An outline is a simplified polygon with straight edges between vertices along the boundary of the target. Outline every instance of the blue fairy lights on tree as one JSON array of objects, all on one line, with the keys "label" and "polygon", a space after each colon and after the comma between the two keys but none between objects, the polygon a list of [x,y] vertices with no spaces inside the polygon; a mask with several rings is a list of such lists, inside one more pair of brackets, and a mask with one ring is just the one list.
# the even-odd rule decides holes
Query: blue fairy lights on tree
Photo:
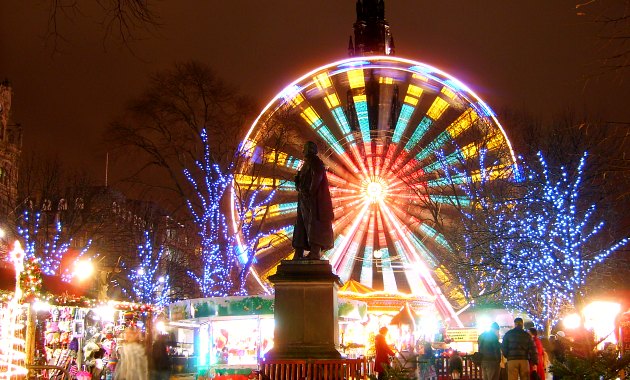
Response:
[{"label": "blue fairy lights on tree", "polygon": [[[260,237],[258,219],[268,210],[265,206],[275,196],[275,191],[267,191],[263,188],[253,191],[238,192],[234,185],[234,162],[230,163],[223,169],[213,158],[206,131],[203,131],[201,137],[204,147],[203,159],[195,161],[195,176],[191,170],[185,169],[185,175],[197,194],[196,203],[188,199],[187,204],[197,226],[201,244],[201,253],[202,267],[200,272],[191,271],[187,272],[197,283],[203,296],[207,296],[245,295],[245,282],[257,248]],[[229,226],[226,221],[226,213],[230,211],[228,203],[231,195],[237,198],[234,212],[238,215],[239,225]]]},{"label": "blue fairy lights on tree", "polygon": [[164,246],[154,247],[153,240],[149,232],[145,230],[142,243],[137,246],[137,260],[132,263],[122,263],[122,266],[127,272],[128,287],[121,287],[124,293],[129,297],[131,301],[159,306],[165,306],[170,300],[171,289],[169,276],[166,272],[166,268],[165,261],[168,250]]},{"label": "blue fairy lights on tree", "polygon": [[66,255],[75,255],[74,259],[75,261],[83,257],[87,252],[91,245],[92,241],[88,240],[86,244],[75,252],[71,252],[73,239],[67,236],[64,230],[62,223],[58,220],[49,225],[41,212],[32,212],[25,210],[22,214],[21,222],[17,225],[17,232],[24,242],[24,250],[27,259],[37,258],[40,263],[42,273],[51,276],[60,276],[64,281],[69,282],[73,274],[73,270],[72,265],[62,269],[62,260],[67,259]]},{"label": "blue fairy lights on tree", "polygon": [[587,154],[583,155],[574,171],[562,167],[557,171],[552,171],[540,152],[538,156],[540,169],[529,168],[524,195],[511,203],[511,216],[503,221],[510,229],[502,239],[504,254],[502,260],[505,270],[514,274],[509,280],[503,295],[508,306],[527,313],[537,325],[545,327],[548,331],[559,319],[563,311],[578,306],[584,291],[587,276],[596,265],[601,263],[614,251],[627,243],[628,239],[611,242],[596,238],[604,226],[604,222],[596,219],[596,208],[594,204],[582,206],[580,196]]}]

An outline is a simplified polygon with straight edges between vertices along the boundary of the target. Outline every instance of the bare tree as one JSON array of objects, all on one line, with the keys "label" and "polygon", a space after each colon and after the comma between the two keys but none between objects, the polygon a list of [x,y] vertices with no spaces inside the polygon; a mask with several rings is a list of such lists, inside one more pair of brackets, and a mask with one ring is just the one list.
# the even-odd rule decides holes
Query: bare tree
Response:
[{"label": "bare tree", "polygon": [[211,160],[224,168],[231,163],[244,132],[243,128],[247,120],[253,119],[254,108],[252,102],[223,81],[206,65],[196,62],[176,63],[173,68],[153,75],[148,89],[137,99],[130,103],[124,115],[110,125],[104,137],[118,152],[128,173],[124,181],[137,194],[142,194],[143,198],[154,199],[163,204],[176,215],[183,215],[186,210],[185,201],[190,198],[191,190],[184,175],[184,169],[193,167],[196,161],[202,157],[204,149],[201,137],[202,131],[206,131],[211,149]]},{"label": "bare tree", "polygon": [[130,47],[132,42],[136,40],[142,32],[153,30],[160,26],[159,19],[152,7],[154,1],[142,0],[94,0],[87,2],[83,2],[76,0],[49,0],[48,9],[47,38],[53,43],[53,53],[59,52],[59,42],[68,40],[67,35],[72,33],[62,31],[62,19],[73,20],[80,17],[85,17],[86,9],[96,10],[100,17],[100,23],[104,30],[104,44],[108,38],[118,38],[125,46]]},{"label": "bare tree", "polygon": [[557,169],[561,166],[576,166],[584,152],[589,153],[589,164],[583,175],[584,188],[581,193],[585,204],[596,204],[600,213],[606,213],[601,218],[607,220],[611,229],[608,233],[619,236],[626,236],[630,230],[630,221],[619,211],[624,209],[630,200],[630,194],[627,190],[629,184],[627,173],[630,168],[628,156],[629,130],[623,125],[607,122],[589,115],[579,115],[573,110],[569,110],[555,117],[549,122],[544,123],[528,115],[511,112],[503,112],[502,119],[510,128],[513,143],[525,162],[536,162],[538,153],[542,153],[551,168]]},{"label": "bare tree", "polygon": [[[269,208],[265,204],[273,197],[275,188],[281,185],[281,179],[272,184],[260,185],[259,177],[279,168],[268,160],[270,155],[279,155],[288,135],[281,133],[285,128],[277,120],[267,122],[279,128],[265,128],[262,133],[252,138],[257,143],[241,142],[246,131],[244,127],[253,114],[252,102],[218,79],[208,67],[195,62],[176,64],[173,69],[155,75],[147,92],[130,106],[127,113],[108,128],[107,139],[123,151],[126,162],[135,154],[135,165],[127,179],[127,183],[142,191],[144,195],[163,202],[174,214],[194,221],[198,232],[197,241],[202,250],[194,258],[201,262],[190,274],[199,284],[204,294],[230,294],[242,292],[256,252],[264,246],[259,240]],[[264,165],[257,164],[252,157],[254,147],[266,158]],[[231,213],[236,224],[227,225],[228,218]]]},{"label": "bare tree", "polygon": [[604,58],[602,59],[601,66],[604,71],[619,71],[627,69],[630,65],[630,1],[626,0],[590,0],[577,2],[576,7],[577,14],[587,18],[600,26],[600,39],[603,41],[602,48],[606,53]]}]

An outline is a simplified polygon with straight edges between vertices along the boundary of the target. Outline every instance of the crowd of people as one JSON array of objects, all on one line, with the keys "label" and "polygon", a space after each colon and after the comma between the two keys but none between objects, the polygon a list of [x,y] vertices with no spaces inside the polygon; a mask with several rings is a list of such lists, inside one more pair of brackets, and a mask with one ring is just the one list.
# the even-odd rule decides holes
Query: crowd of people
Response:
[{"label": "crowd of people", "polygon": [[[499,324],[493,323],[490,330],[481,334],[478,340],[479,354],[481,358],[481,367],[484,380],[497,380],[501,379],[516,380],[528,380],[532,379],[543,380],[548,378],[547,370],[550,363],[550,358],[539,337],[537,329],[533,327],[525,330],[523,318],[515,318],[514,323],[514,328],[508,331],[499,343]],[[549,351],[560,361],[564,361],[564,346],[561,340],[555,339],[550,341]],[[559,376],[552,375],[552,379],[559,379]],[[558,336],[563,336],[563,332],[558,332]]]},{"label": "crowd of people", "polygon": [[565,334],[561,331],[557,332],[558,337],[553,337],[549,340],[548,349],[545,349],[543,343],[538,335],[538,329],[531,327],[525,330],[523,318],[515,318],[514,327],[505,334],[501,342],[499,340],[499,327],[498,323],[493,323],[490,330],[480,334],[478,341],[478,347],[483,377],[484,380],[497,380],[501,379],[516,380],[534,379],[543,380],[550,378],[559,379],[559,376],[548,373],[548,369],[551,362],[550,354],[554,355],[557,361],[564,362],[565,346],[562,340]]},{"label": "crowd of people", "polygon": [[[481,368],[483,380],[530,380],[561,379],[561,377],[547,372],[551,361],[550,356],[554,356],[556,361],[563,362],[565,358],[564,332],[560,331],[548,341],[547,350],[538,335],[537,329],[533,327],[525,329],[523,318],[515,318],[514,323],[514,328],[506,332],[500,341],[500,327],[496,322],[492,324],[490,329],[478,336],[478,351],[472,361],[478,360],[478,364]],[[375,339],[376,356],[375,361],[375,370],[378,374],[378,380],[384,379],[390,360],[394,353],[386,342],[387,328],[382,327]],[[448,369],[452,379],[461,379],[464,372],[464,360],[455,349],[448,360]]]}]

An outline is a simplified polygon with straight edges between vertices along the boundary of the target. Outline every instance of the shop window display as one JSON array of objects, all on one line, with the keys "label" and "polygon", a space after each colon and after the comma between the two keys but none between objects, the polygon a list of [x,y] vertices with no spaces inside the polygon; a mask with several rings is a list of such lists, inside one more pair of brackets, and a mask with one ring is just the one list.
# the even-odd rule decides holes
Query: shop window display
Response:
[{"label": "shop window display", "polygon": [[248,318],[250,319],[226,320],[222,320],[212,321],[210,334],[212,338],[213,344],[211,355],[213,364],[242,365],[254,365],[258,363],[258,358],[263,356],[273,345],[273,319],[269,318]]},{"label": "shop window display", "polygon": [[[36,334],[41,337],[35,351],[35,361],[39,364],[55,365],[67,369],[74,377],[79,373],[86,372],[90,374],[92,379],[109,379],[113,375],[118,359],[118,349],[123,337],[124,330],[130,326],[143,327],[143,313],[138,311],[118,310],[111,307],[85,308],[66,306],[50,306],[49,310],[37,313]],[[48,375],[55,376],[55,372]]]}]

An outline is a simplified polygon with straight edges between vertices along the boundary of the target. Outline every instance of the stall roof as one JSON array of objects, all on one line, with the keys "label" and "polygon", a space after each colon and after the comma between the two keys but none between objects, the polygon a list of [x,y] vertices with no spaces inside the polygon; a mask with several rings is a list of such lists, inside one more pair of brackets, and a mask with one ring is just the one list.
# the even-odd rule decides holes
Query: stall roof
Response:
[{"label": "stall roof", "polygon": [[363,302],[368,305],[370,312],[381,312],[390,314],[397,313],[405,304],[409,304],[411,308],[417,311],[430,309],[434,308],[435,297],[424,295],[409,294],[400,292],[374,291],[363,293],[349,290],[343,291],[340,289],[338,296]]},{"label": "stall roof", "polygon": [[348,280],[339,290],[339,292],[349,292],[359,294],[366,294],[374,292],[375,290],[371,288],[366,286],[355,280]]},{"label": "stall roof", "polygon": [[415,326],[418,317],[411,307],[406,302],[397,315],[393,316],[390,322],[391,325],[406,325]]}]

